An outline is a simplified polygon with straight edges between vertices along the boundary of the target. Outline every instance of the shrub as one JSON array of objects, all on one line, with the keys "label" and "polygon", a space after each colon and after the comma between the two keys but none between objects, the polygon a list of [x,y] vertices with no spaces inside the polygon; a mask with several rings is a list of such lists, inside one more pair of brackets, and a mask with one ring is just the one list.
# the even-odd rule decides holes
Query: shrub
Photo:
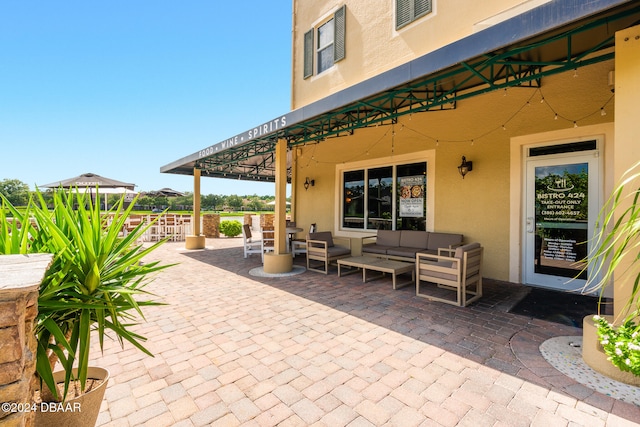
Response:
[{"label": "shrub", "polygon": [[220,225],[220,232],[224,234],[225,236],[230,237],[236,237],[242,233],[242,225],[239,221],[235,220],[229,221],[222,221]]},{"label": "shrub", "polygon": [[640,376],[640,324],[636,324],[633,319],[640,315],[640,311],[637,310],[627,317],[621,325],[616,327],[601,316],[594,316],[594,320],[597,326],[597,329],[601,344],[610,361],[622,371],[630,372],[636,376]]}]

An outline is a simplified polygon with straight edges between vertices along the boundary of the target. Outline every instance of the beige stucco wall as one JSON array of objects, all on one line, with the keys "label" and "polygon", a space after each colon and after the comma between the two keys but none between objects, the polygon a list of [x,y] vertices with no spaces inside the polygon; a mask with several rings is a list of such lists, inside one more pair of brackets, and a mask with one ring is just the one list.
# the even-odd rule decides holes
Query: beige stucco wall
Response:
[{"label": "beige stucco wall", "polygon": [[[293,7],[292,60],[292,108],[295,109],[409,61],[506,19],[516,14],[546,2],[548,0],[494,0],[487,2],[464,0],[433,0],[433,12],[396,31],[395,26],[395,1],[383,0],[329,0],[325,1],[307,0],[294,0]],[[303,79],[303,34],[311,28],[316,28],[325,21],[342,5],[346,5],[346,58],[322,74]]]},{"label": "beige stucco wall", "polygon": [[[616,88],[616,94],[615,106],[621,112],[615,124],[615,128],[617,143],[614,156],[613,173],[617,180],[633,165],[640,160],[640,124],[638,119],[637,108],[640,90],[640,30],[640,26],[636,26],[616,33],[616,58],[615,62],[616,74],[615,84]],[[625,304],[632,295],[634,276],[638,270],[637,263],[635,268],[631,268],[634,262],[628,255],[619,265],[617,271],[621,272],[630,269],[631,274],[619,274],[615,275],[614,314],[619,315],[625,313]],[[632,198],[628,197],[618,212],[622,212],[630,207]],[[627,188],[627,194],[633,193],[634,188]]]},{"label": "beige stucco wall", "polygon": [[[496,279],[518,281],[520,276],[509,271],[513,253],[519,254],[519,241],[513,242],[511,223],[513,219],[513,203],[521,203],[519,190],[513,193],[510,182],[522,175],[520,160],[514,167],[512,139],[548,132],[548,141],[561,139],[558,135],[577,137],[596,133],[607,134],[606,144],[613,144],[612,124],[614,117],[614,107],[607,81],[607,74],[614,67],[611,61],[579,69],[576,77],[572,72],[545,78],[541,89],[515,88],[490,93],[459,102],[455,110],[420,113],[402,117],[397,124],[357,130],[350,136],[329,139],[320,143],[300,147],[294,174],[296,178],[295,195],[297,203],[296,218],[298,224],[306,229],[311,222],[317,223],[320,230],[330,230],[339,235],[369,235],[371,231],[340,230],[339,223],[341,184],[336,170],[360,163],[387,161],[391,163],[412,153],[432,152],[427,168],[434,171],[431,196],[433,205],[432,230],[462,232],[467,241],[480,241],[485,247],[485,276]],[[462,155],[473,162],[473,169],[463,181],[457,170]],[[302,185],[306,177],[316,180],[316,185],[305,191]],[[605,105],[606,116],[601,115],[600,108]],[[554,121],[555,111],[560,117]],[[415,161],[423,159],[422,153]]]}]

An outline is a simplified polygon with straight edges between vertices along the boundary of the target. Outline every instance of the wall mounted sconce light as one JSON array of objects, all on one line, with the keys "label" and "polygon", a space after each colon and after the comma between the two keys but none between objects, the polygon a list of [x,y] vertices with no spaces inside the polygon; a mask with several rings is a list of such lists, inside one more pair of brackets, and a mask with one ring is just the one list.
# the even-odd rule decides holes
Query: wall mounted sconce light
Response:
[{"label": "wall mounted sconce light", "polygon": [[312,187],[315,186],[315,180],[311,179],[310,181],[309,177],[306,177],[306,179],[303,185],[304,185],[305,190],[309,190],[308,189],[310,186]]},{"label": "wall mounted sconce light", "polygon": [[472,171],[472,161],[467,161],[465,157],[466,156],[462,156],[462,162],[458,167],[459,172],[463,179],[468,172]]},{"label": "wall mounted sconce light", "polygon": [[612,93],[616,92],[615,91],[615,71],[613,70],[608,72],[608,85]]}]

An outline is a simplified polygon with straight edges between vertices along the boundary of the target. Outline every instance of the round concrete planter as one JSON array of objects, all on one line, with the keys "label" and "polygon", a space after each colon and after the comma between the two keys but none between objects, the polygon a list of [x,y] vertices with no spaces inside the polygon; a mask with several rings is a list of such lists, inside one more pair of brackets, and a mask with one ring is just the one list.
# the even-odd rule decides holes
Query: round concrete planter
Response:
[{"label": "round concrete planter", "polygon": [[[109,378],[109,373],[106,369],[95,367],[88,367],[88,378],[103,380],[102,384],[88,392],[82,395],[63,403],[42,403],[36,412],[35,423],[35,427],[88,427],[95,426]],[[58,382],[64,381],[64,371],[54,373],[54,379]],[[74,368],[74,376],[78,373]]]}]

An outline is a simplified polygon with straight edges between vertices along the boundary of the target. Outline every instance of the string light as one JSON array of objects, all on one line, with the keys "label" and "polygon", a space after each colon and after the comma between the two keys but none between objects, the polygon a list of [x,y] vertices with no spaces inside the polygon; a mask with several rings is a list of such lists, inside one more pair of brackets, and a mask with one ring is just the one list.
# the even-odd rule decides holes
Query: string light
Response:
[{"label": "string light", "polygon": [[574,70],[574,74],[573,76],[574,78],[578,77],[578,70],[576,67]]},{"label": "string light", "polygon": [[[573,123],[573,128],[578,128],[578,121],[585,119],[597,113],[598,109],[586,116],[573,120],[560,116],[546,100],[539,88],[535,93],[502,124],[472,139],[460,140],[443,140],[444,142],[459,143],[470,142],[473,147],[476,139],[481,139],[500,128],[505,132],[507,129],[507,124],[517,116],[524,108],[532,106],[531,101],[536,93],[540,93],[540,104],[546,104],[553,114],[556,121],[561,117],[562,119]],[[387,135],[391,137],[391,155],[394,156],[395,146],[395,139],[396,133],[393,125],[374,143],[368,147],[364,153],[357,154],[351,159],[347,159],[342,162],[352,161],[363,155],[369,156],[371,148],[386,139]],[[440,147],[440,140],[422,133],[402,123],[400,131],[407,129],[435,142],[436,147]],[[613,99],[613,94],[610,99],[599,108],[601,116],[607,115],[605,108],[608,103]],[[320,162],[312,155],[307,166],[313,161],[317,165],[321,163],[325,164],[334,162]],[[504,88],[504,96],[506,96],[507,88]],[[380,126],[380,123],[376,123],[376,126]],[[408,118],[411,120],[411,113]]]}]

